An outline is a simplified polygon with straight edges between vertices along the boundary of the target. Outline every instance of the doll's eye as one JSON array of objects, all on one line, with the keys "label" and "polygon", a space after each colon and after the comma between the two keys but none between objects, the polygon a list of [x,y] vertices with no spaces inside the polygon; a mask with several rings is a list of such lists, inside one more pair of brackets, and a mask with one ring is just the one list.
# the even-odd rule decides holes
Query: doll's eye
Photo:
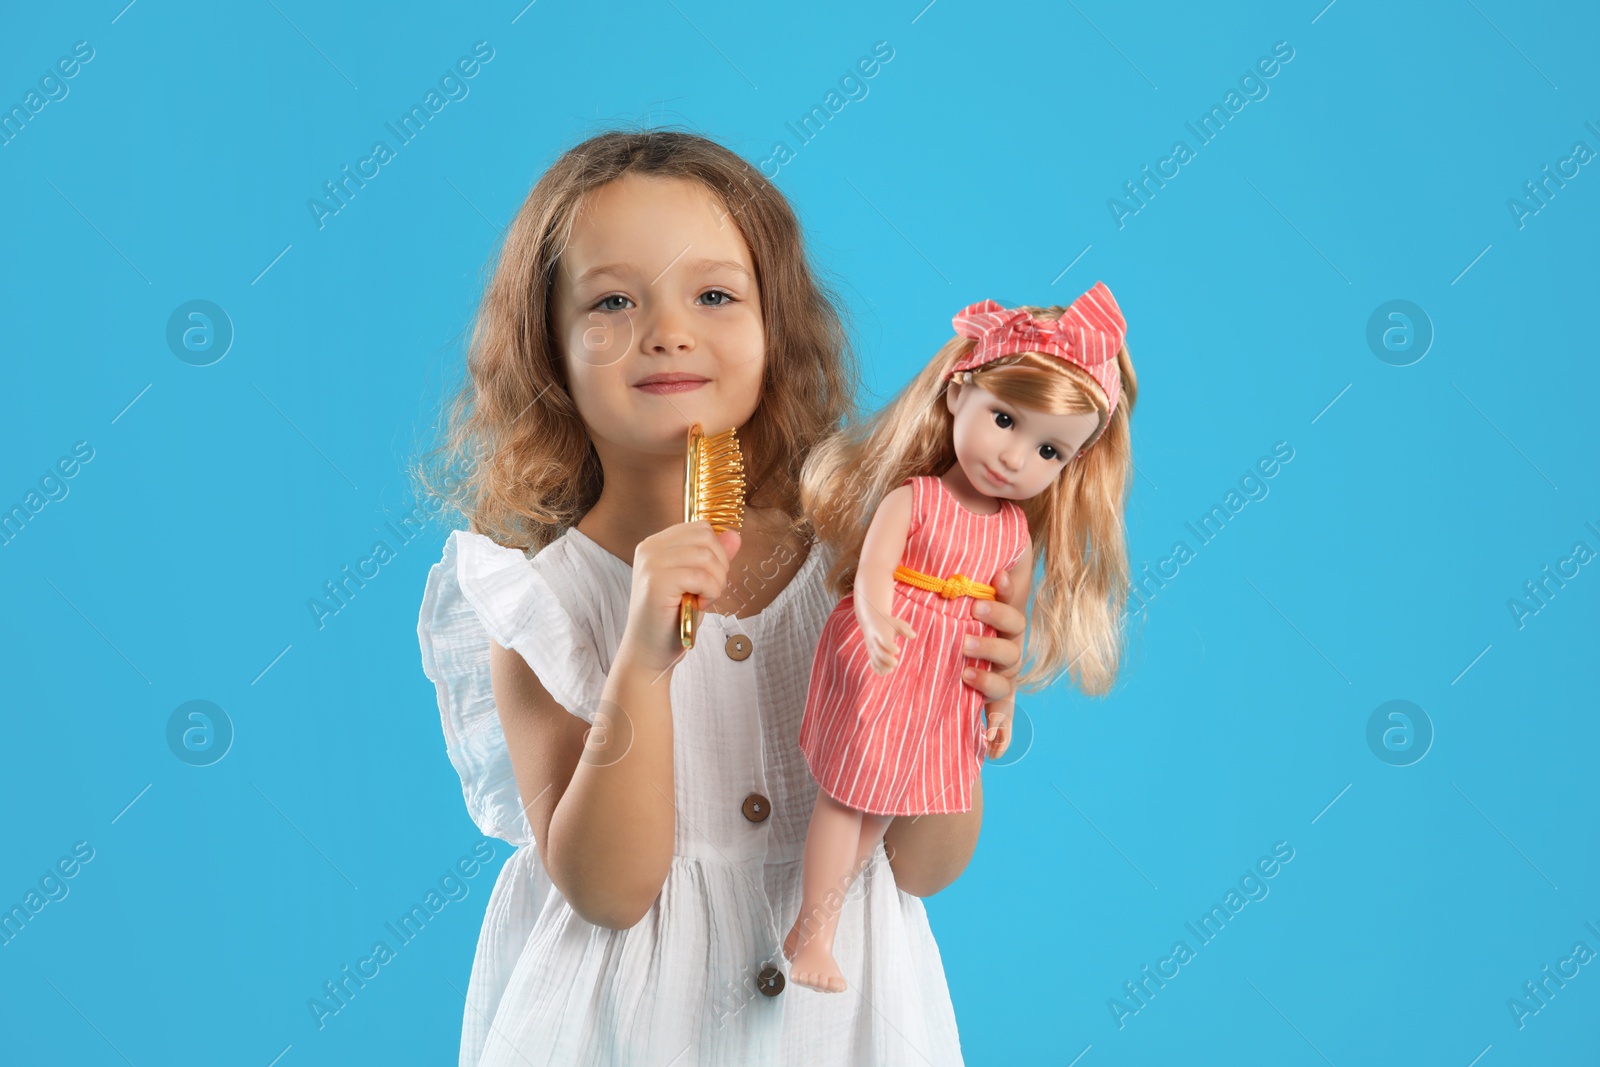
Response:
[{"label": "doll's eye", "polygon": [[608,305],[608,302],[613,300],[631,303],[627,297],[621,294],[609,294],[598,301],[594,307],[595,310],[610,311],[616,311],[625,310],[621,307]]},{"label": "doll's eye", "polygon": [[1002,428],[1009,428],[1014,422],[1013,418],[1008,413],[998,410],[994,411],[996,425]]},{"label": "doll's eye", "polygon": [[1049,460],[1054,460],[1060,458],[1061,454],[1055,447],[1047,444],[1041,446],[1040,451],[1042,458]]}]

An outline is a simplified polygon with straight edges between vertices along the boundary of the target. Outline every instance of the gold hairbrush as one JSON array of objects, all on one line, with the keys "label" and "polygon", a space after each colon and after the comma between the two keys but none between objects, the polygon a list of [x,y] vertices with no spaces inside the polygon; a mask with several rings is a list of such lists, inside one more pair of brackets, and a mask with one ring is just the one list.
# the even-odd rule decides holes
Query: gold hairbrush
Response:
[{"label": "gold hairbrush", "polygon": [[[685,476],[685,521],[707,520],[716,532],[740,528],[742,524],[745,483],[742,457],[734,428],[707,436],[697,421],[688,430]],[[680,639],[685,650],[693,648],[698,619],[695,594],[685,593],[682,599],[680,619]]]}]

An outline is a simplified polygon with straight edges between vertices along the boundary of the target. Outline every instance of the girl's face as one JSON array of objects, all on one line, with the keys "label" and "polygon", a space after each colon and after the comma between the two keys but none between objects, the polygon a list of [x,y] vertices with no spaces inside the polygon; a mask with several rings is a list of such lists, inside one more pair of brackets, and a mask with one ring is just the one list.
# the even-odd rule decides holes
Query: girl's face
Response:
[{"label": "girl's face", "polygon": [[[742,236],[720,200],[698,182],[628,175],[591,192],[559,260],[552,311],[575,404],[603,461],[635,452],[682,457],[688,426],[698,420],[708,435],[745,424],[758,407],[765,360],[764,331],[754,265]],[[651,383],[662,375],[678,378],[681,384]]]},{"label": "girl's face", "polygon": [[1044,492],[1097,427],[1099,417],[1096,413],[1054,415],[1009,403],[979,386],[952,382],[946,393],[946,404],[954,417],[953,442],[958,464],[974,488],[993,498],[1025,500]]}]

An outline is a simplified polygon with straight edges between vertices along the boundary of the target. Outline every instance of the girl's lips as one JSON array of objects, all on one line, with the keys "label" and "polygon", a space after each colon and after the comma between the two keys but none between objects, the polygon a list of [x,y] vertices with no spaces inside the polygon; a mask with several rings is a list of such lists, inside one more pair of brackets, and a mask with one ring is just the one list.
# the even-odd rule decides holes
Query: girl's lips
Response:
[{"label": "girl's lips", "polygon": [[706,380],[681,380],[677,381],[659,381],[640,384],[636,388],[656,394],[666,394],[679,393],[692,390],[707,384]]}]

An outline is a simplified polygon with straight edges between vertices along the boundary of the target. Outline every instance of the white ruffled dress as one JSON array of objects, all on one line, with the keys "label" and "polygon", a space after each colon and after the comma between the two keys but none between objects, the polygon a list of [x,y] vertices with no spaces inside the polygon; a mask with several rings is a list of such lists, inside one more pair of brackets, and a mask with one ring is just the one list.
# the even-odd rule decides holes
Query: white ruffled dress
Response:
[{"label": "white ruffled dress", "polygon": [[[814,548],[791,581],[762,612],[748,618],[705,613],[695,647],[676,666],[671,682],[677,822],[674,858],[659,897],[638,924],[620,931],[594,925],[577,916],[544,871],[521,805],[490,683],[489,641],[520,652],[556,702],[591,723],[626,621],[633,567],[572,527],[532,557],[472,532],[453,531],[427,580],[419,622],[423,669],[436,687],[449,759],[460,775],[468,812],[482,832],[516,846],[496,878],[480,934],[463,1019],[460,1067],[545,1067],[549,1065],[733,1065],[949,1067],[963,1062],[942,961],[921,900],[897,889],[882,843],[846,897],[833,949],[850,989],[830,995],[790,982],[780,942],[799,912],[803,848],[817,788],[798,747],[798,735],[818,633],[836,600],[824,588],[824,556]],[[759,991],[756,976],[770,964],[786,979],[776,996]]]}]

